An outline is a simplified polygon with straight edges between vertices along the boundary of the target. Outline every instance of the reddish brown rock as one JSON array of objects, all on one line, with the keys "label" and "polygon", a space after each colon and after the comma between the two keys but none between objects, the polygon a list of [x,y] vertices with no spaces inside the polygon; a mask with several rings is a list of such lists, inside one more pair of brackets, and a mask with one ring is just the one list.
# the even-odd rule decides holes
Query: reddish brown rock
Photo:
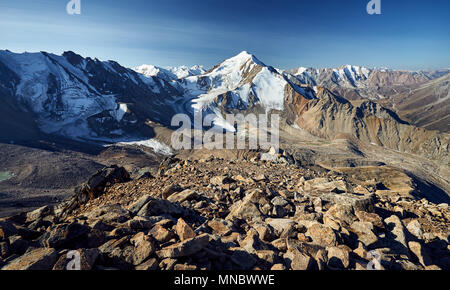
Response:
[{"label": "reddish brown rock", "polygon": [[179,218],[177,223],[175,227],[175,230],[181,241],[184,241],[188,239],[194,238],[196,235],[193,229],[181,218]]}]

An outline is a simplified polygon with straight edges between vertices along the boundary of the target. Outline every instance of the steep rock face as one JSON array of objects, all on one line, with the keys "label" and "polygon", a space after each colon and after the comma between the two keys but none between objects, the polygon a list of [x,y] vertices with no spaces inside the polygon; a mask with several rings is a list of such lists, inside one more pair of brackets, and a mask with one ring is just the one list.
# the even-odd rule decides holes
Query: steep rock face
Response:
[{"label": "steep rock face", "polygon": [[[315,71],[307,69],[296,72],[296,76],[287,74],[265,64],[245,51],[221,63],[209,71],[202,74],[169,81],[155,76],[148,77],[126,68],[113,61],[102,62],[96,59],[84,58],[72,52],[65,52],[62,57],[44,52],[18,54],[0,50],[0,93],[4,94],[8,106],[20,108],[30,121],[29,128],[34,121],[43,132],[79,139],[118,141],[136,141],[148,140],[156,135],[151,124],[158,123],[170,128],[171,118],[178,113],[184,113],[191,116],[196,112],[215,115],[214,124],[230,131],[235,131],[234,125],[225,122],[224,113],[232,112],[253,113],[267,113],[272,110],[283,112],[289,124],[296,125],[319,137],[333,139],[340,134],[348,134],[366,143],[372,143],[392,149],[421,155],[436,159],[443,157],[446,162],[448,154],[448,135],[442,135],[407,125],[394,113],[370,101],[350,102],[328,90],[315,86],[320,82],[330,82],[341,87],[372,88],[378,82],[388,87],[402,82],[413,83],[432,76],[422,73],[413,74],[402,72],[378,72],[359,67],[346,66],[336,70],[323,70]],[[306,85],[299,80],[300,76],[307,78]],[[12,115],[9,119],[20,121]]]},{"label": "steep rock face", "polygon": [[370,69],[362,67],[348,65],[335,69],[324,69],[300,68],[286,71],[285,75],[294,83],[325,87],[334,93],[349,100],[369,99],[378,101],[383,105],[388,107],[415,125],[432,130],[438,130],[449,133],[450,129],[449,112],[450,108],[449,97],[449,84],[450,69],[431,71],[397,71],[382,69]]},{"label": "steep rock face", "polygon": [[431,79],[429,75],[419,72],[397,71],[384,71],[374,70],[370,75],[368,79],[368,84],[372,87],[386,87],[405,86],[409,86],[417,84],[423,83]]},{"label": "steep rock face", "polygon": [[148,119],[165,123],[170,121],[169,116],[174,114],[173,106],[166,106],[166,102],[180,97],[177,91],[166,81],[156,78],[147,78],[121,66],[114,61],[103,62],[96,59],[84,58],[72,52],[66,52],[61,56],[50,54],[46,52],[17,54],[6,51],[0,51],[1,73],[1,83],[9,86],[7,92],[9,97],[13,99],[25,110],[35,115],[39,126],[42,131],[75,138],[117,138],[126,135],[138,135],[149,136],[153,133],[145,124]]},{"label": "steep rock face", "polygon": [[438,130],[449,133],[450,131],[450,73],[444,76],[426,83],[415,89],[407,93],[393,96],[391,102],[387,102],[387,104],[392,106],[398,113],[413,124],[422,127],[432,130]]},{"label": "steep rock face", "polygon": [[301,68],[285,71],[290,74],[303,83],[315,86],[319,85],[322,86],[334,84],[337,85],[350,88],[352,87],[361,86],[369,77],[373,70],[363,67],[347,65],[334,69],[327,69]]},{"label": "steep rock face", "polygon": [[0,108],[0,130],[2,133],[0,137],[0,141],[7,142],[16,141],[31,137],[36,138],[39,134],[39,130],[36,123],[35,123],[33,114],[26,112],[13,96],[17,85],[19,82],[19,77],[4,64],[0,61],[0,98],[2,101],[2,105]]},{"label": "steep rock face", "polygon": [[255,89],[254,82],[266,81],[267,86],[269,81],[279,81],[279,86],[268,86],[267,89],[283,89],[286,83],[283,78],[276,73],[273,68],[267,67],[254,56],[245,52],[243,52],[238,55],[225,61],[205,74],[199,76],[189,77],[181,81],[180,85],[183,90],[185,95],[193,97],[193,108],[197,110],[202,110],[208,107],[213,107],[215,102],[219,101],[221,96],[227,96],[229,106],[236,106],[239,102],[247,108],[259,101],[265,105],[280,108],[279,101],[275,99],[280,96],[269,92],[262,92],[258,95]]},{"label": "steep rock face", "polygon": [[258,112],[263,113],[272,110],[284,111],[284,105],[283,98],[286,90],[301,93],[309,98],[314,98],[313,94],[309,91],[305,93],[305,89],[294,84],[277,70],[272,67],[266,65],[254,56],[245,51],[223,62],[204,74],[185,78],[179,81],[177,87],[190,101],[191,107],[194,112],[199,112],[216,114],[215,125],[221,126],[232,131],[234,130],[230,124],[227,124],[223,118],[223,113],[232,111],[236,111]]},{"label": "steep rock face", "polygon": [[339,95],[351,100],[358,99],[369,99],[376,100],[388,98],[398,93],[407,92],[412,88],[414,88],[431,80],[450,73],[450,70],[409,72],[411,71],[398,71],[383,69],[373,69],[357,66],[346,65],[338,68],[326,68],[322,69],[306,68],[299,68],[285,71],[286,75],[295,83],[305,84],[324,87]]},{"label": "steep rock face", "polygon": [[442,160],[445,164],[449,164],[449,135],[426,130],[409,125],[401,121],[396,114],[370,101],[365,101],[357,105],[335,95],[326,89],[318,88],[318,98],[307,101],[300,95],[295,95],[291,98],[286,98],[287,106],[291,110],[290,118],[295,113],[295,119],[290,121],[295,122],[300,128],[305,129],[315,135],[332,140],[339,134],[349,134],[366,143],[372,143],[392,149]]}]

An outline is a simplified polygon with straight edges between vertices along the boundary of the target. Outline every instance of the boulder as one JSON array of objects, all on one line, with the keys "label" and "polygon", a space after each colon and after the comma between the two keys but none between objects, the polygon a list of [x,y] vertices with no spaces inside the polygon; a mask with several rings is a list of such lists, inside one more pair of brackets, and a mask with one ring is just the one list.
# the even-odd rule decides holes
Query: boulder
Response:
[{"label": "boulder", "polygon": [[401,220],[396,215],[392,215],[392,216],[384,220],[384,221],[387,226],[387,229],[391,232],[386,236],[390,241],[388,245],[389,247],[399,253],[408,254],[408,247],[406,235],[405,228]]},{"label": "boulder", "polygon": [[313,241],[315,244],[323,246],[336,246],[337,244],[337,238],[335,233],[330,227],[323,225],[317,223],[308,228],[306,235],[310,237]]},{"label": "boulder", "polygon": [[184,189],[182,187],[177,184],[173,184],[165,187],[162,192],[161,195],[163,199],[167,199],[169,197],[173,194],[179,192],[180,192]]},{"label": "boulder", "polygon": [[261,162],[262,161],[266,161],[275,162],[277,163],[281,161],[279,156],[274,154],[266,153],[262,153],[260,157]]},{"label": "boulder", "polygon": [[273,271],[282,271],[286,270],[286,267],[282,264],[274,264],[271,268],[270,270]]},{"label": "boulder", "polygon": [[410,250],[415,256],[420,263],[421,265],[425,267],[430,266],[433,264],[431,258],[419,242],[411,241],[407,243],[409,244],[408,245]]},{"label": "boulder", "polygon": [[323,208],[323,202],[321,198],[318,197],[313,199],[313,204],[315,212],[320,213],[322,212]]},{"label": "boulder", "polygon": [[203,234],[191,239],[186,240],[181,242],[162,249],[156,252],[158,257],[162,259],[167,258],[173,258],[186,257],[194,254],[200,251],[209,244],[210,238],[208,234]]},{"label": "boulder", "polygon": [[114,267],[117,267],[122,270],[131,270],[136,266],[135,264],[135,260],[136,254],[135,247],[131,245],[126,244],[121,248],[116,248],[108,255],[106,260],[110,264],[114,265]]},{"label": "boulder", "polygon": [[332,217],[333,220],[342,222],[347,225],[351,225],[356,219],[353,208],[351,205],[345,204],[335,204],[325,213],[324,217]]},{"label": "boulder", "polygon": [[228,221],[218,218],[215,219],[211,220],[207,223],[209,227],[213,230],[213,232],[222,236],[225,236],[232,232],[232,223]]},{"label": "boulder", "polygon": [[214,185],[219,186],[232,183],[235,181],[230,177],[228,176],[216,176],[210,179],[210,184]]},{"label": "boulder", "polygon": [[188,189],[185,190],[181,192],[177,193],[176,193],[168,197],[168,201],[173,202],[182,203],[187,200],[193,200],[199,197],[198,193],[192,190]]},{"label": "boulder", "polygon": [[0,258],[6,258],[10,256],[9,244],[6,242],[0,242]]},{"label": "boulder", "polygon": [[90,230],[90,226],[83,225],[75,222],[68,224],[62,224],[58,225],[54,228],[48,233],[44,235],[41,239],[42,243],[45,247],[52,248],[67,248],[72,246],[76,243],[80,241],[77,240],[84,235],[86,235]]},{"label": "boulder", "polygon": [[81,240],[78,244],[78,245],[82,244],[80,245],[87,248],[97,248],[103,244],[104,244],[107,239],[107,236],[105,232],[100,230],[94,229],[92,229],[87,235],[85,240]]},{"label": "boulder", "polygon": [[133,234],[134,232],[133,230],[126,226],[120,226],[112,230],[109,234],[110,237],[119,238],[123,237],[124,236],[128,236]]},{"label": "boulder", "polygon": [[233,179],[234,180],[238,182],[245,183],[252,183],[254,182],[253,179],[249,178],[245,178],[241,175],[236,175],[232,177]]},{"label": "boulder", "polygon": [[363,211],[355,211],[355,213],[358,219],[362,222],[369,222],[373,224],[373,226],[380,228],[384,228],[384,226],[383,221],[381,217],[375,213],[370,213]]},{"label": "boulder", "polygon": [[135,216],[133,219],[128,221],[126,226],[133,230],[146,230],[151,229],[154,225],[154,221],[147,217]]},{"label": "boulder", "polygon": [[230,258],[231,261],[238,267],[243,270],[251,270],[256,263],[257,261],[255,257],[254,256],[243,249],[239,248],[234,248],[236,249],[231,249],[233,252]]},{"label": "boulder", "polygon": [[130,219],[131,217],[128,211],[119,204],[111,204],[107,205],[100,206],[95,209],[87,214],[85,215],[87,219],[93,221],[101,221],[107,224],[123,223]]},{"label": "boulder", "polygon": [[53,206],[49,206],[47,205],[30,212],[29,211],[26,215],[26,222],[32,222],[50,215],[54,214],[54,210]]},{"label": "boulder", "polygon": [[289,204],[289,202],[284,198],[280,196],[278,196],[274,197],[271,201],[272,205],[276,206],[280,206],[283,207]]},{"label": "boulder", "polygon": [[175,230],[181,241],[185,241],[185,240],[194,238],[196,235],[193,229],[181,218],[179,218],[177,223],[175,227]]},{"label": "boulder", "polygon": [[321,249],[317,251],[315,256],[315,260],[317,264],[318,270],[322,271],[326,269],[326,266],[328,262],[328,254],[325,249]]},{"label": "boulder", "polygon": [[67,270],[82,270],[86,271],[88,270],[92,270],[101,252],[97,249],[80,249],[76,251],[79,253],[80,260],[79,269],[73,269],[75,268],[70,269],[67,267],[74,265],[69,265],[70,262],[73,261],[74,255],[68,255],[69,252],[62,255],[60,257],[53,267],[53,270],[60,270],[58,271]]},{"label": "boulder", "polygon": [[15,254],[20,255],[24,254],[25,252],[28,248],[30,244],[30,242],[26,240],[24,240],[21,236],[17,235],[13,236],[11,236],[7,239],[9,239],[9,250],[10,252]]},{"label": "boulder", "polygon": [[195,265],[180,264],[176,264],[174,267],[174,271],[193,271],[198,270],[198,267]]},{"label": "boulder", "polygon": [[139,271],[145,271],[158,270],[159,268],[159,264],[156,258],[152,258],[137,266],[136,267],[135,269]]},{"label": "boulder", "polygon": [[183,216],[185,210],[181,207],[175,204],[174,204],[167,200],[159,199],[152,198],[149,202],[144,205],[139,211],[137,215],[141,216],[152,217],[150,216],[170,215],[174,217],[178,217]]},{"label": "boulder", "polygon": [[264,223],[258,223],[252,226],[258,232],[259,236],[259,238],[263,241],[269,242],[275,239],[276,237],[274,230],[271,226]]},{"label": "boulder", "polygon": [[115,165],[108,167],[106,167],[99,171],[95,174],[84,184],[79,192],[80,195],[87,195],[90,199],[94,199],[102,195],[106,186],[118,183],[126,182],[130,180],[130,176],[128,172],[124,168]]},{"label": "boulder", "polygon": [[322,200],[326,201],[333,204],[350,205],[356,210],[364,211],[369,212],[373,212],[374,208],[374,200],[373,195],[365,195],[363,196],[355,194],[349,193],[340,194],[330,193],[325,193],[320,196]]},{"label": "boulder", "polygon": [[326,192],[333,192],[337,193],[342,192],[346,192],[348,191],[348,187],[346,183],[342,180],[337,180],[329,181],[328,178],[316,178],[304,182],[304,190],[309,191],[314,190]]},{"label": "boulder", "polygon": [[69,201],[61,206],[63,207],[59,213],[63,217],[67,216],[75,209],[85,204],[90,200],[95,199],[102,195],[106,187],[117,183],[121,183],[130,181],[130,176],[128,172],[124,168],[114,165],[112,166],[103,168],[91,177],[90,177],[88,181],[81,186],[75,190],[75,194],[70,201]]},{"label": "boulder", "polygon": [[378,241],[378,237],[375,235],[374,230],[373,224],[369,222],[365,222],[357,221],[351,225],[351,230],[355,233],[357,234],[359,241],[361,241],[365,246],[369,247],[374,244]]},{"label": "boulder", "polygon": [[30,251],[6,264],[1,270],[51,270],[56,262],[58,258],[56,250],[52,248],[40,248]]},{"label": "boulder", "polygon": [[130,238],[127,236],[119,239],[112,239],[108,241],[102,245],[97,248],[103,253],[103,254],[108,255],[112,253],[115,249],[120,248],[121,248],[128,243]]},{"label": "boulder", "polygon": [[115,226],[107,224],[102,220],[95,220],[91,223],[89,223],[89,226],[94,230],[104,231],[108,232],[113,230]]},{"label": "boulder", "polygon": [[284,255],[285,259],[287,259],[291,269],[294,270],[313,270],[315,267],[315,263],[314,259],[307,254],[295,249],[293,249],[289,251]]},{"label": "boulder", "polygon": [[295,228],[296,222],[290,219],[275,219],[269,218],[265,220],[266,223],[271,226],[274,230],[275,235],[282,238],[289,237],[293,235],[296,235]]},{"label": "boulder", "polygon": [[263,250],[267,250],[268,248],[266,244],[259,239],[259,235],[256,230],[252,229],[247,232],[246,238],[239,242],[241,248],[245,250],[250,253],[255,253],[258,251]]},{"label": "boulder", "polygon": [[323,221],[324,225],[328,226],[334,230],[340,232],[342,228],[341,227],[342,222],[340,222],[336,219],[330,215],[326,215],[323,217]]},{"label": "boulder", "polygon": [[150,236],[160,243],[165,243],[175,238],[175,234],[170,230],[166,229],[164,226],[160,225],[155,225],[148,233]]},{"label": "boulder", "polygon": [[407,228],[410,233],[416,237],[420,239],[423,239],[423,235],[424,233],[421,225],[418,220],[413,220],[408,223]]},{"label": "boulder", "polygon": [[286,252],[287,250],[287,239],[285,238],[280,238],[271,242],[271,245],[275,248],[282,252]]},{"label": "boulder", "polygon": [[279,258],[275,251],[269,250],[258,250],[257,252],[256,250],[256,254],[258,258],[258,259],[263,261],[264,266],[268,266],[267,265],[270,267],[265,267],[270,269],[271,266],[275,264],[275,263],[278,259]]},{"label": "boulder", "polygon": [[265,197],[262,191],[258,189],[256,189],[247,194],[242,200],[233,204],[230,209],[230,213],[227,215],[226,220],[231,220],[235,218],[240,218],[249,221],[260,221],[263,219],[263,215],[259,209],[259,205],[262,203],[266,203],[268,202]]},{"label": "boulder", "polygon": [[328,247],[326,248],[328,255],[327,254],[328,262],[328,267],[332,269],[346,269],[349,267],[350,261],[350,255],[351,249],[346,246],[340,245],[342,246]]},{"label": "boulder", "polygon": [[139,265],[147,259],[155,252],[155,248],[149,236],[145,235],[142,231],[130,239],[130,243],[135,246],[134,247],[134,251],[132,257],[132,264],[136,266]]},{"label": "boulder", "polygon": [[159,264],[159,268],[162,270],[166,270],[168,271],[173,270],[175,265],[176,265],[177,261],[176,259],[166,258],[168,259],[163,259]]},{"label": "boulder", "polygon": [[138,214],[138,213],[142,208],[145,205],[153,199],[150,195],[144,195],[132,204],[128,209],[130,213],[134,216]]},{"label": "boulder", "polygon": [[18,230],[17,229],[13,224],[13,223],[6,221],[0,221],[0,241],[8,240],[6,239],[10,236],[12,236],[18,234]]},{"label": "boulder", "polygon": [[258,175],[251,178],[256,182],[260,182],[265,181],[267,180],[267,176],[263,174],[259,174],[261,175]]}]

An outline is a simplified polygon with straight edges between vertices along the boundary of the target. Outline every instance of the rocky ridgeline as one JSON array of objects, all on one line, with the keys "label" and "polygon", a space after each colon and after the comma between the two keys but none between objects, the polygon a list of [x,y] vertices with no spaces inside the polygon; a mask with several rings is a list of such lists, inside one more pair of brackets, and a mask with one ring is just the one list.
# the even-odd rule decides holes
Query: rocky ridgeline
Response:
[{"label": "rocky ridgeline", "polygon": [[288,154],[277,155],[272,152],[241,160],[225,160],[212,157],[199,160],[180,160],[173,158],[165,160],[155,178],[149,172],[141,178],[130,181],[129,176],[123,168],[113,167],[102,170],[81,187],[73,198],[57,207],[46,206],[31,212],[0,220],[0,267],[5,270],[65,270],[71,261],[70,251],[79,250],[82,270],[130,269],[143,270],[229,270],[243,269],[282,270],[394,269],[423,270],[450,269],[450,261],[448,237],[450,216],[447,204],[436,205],[424,200],[391,192],[376,180],[359,183],[343,174],[318,168],[298,167]]}]

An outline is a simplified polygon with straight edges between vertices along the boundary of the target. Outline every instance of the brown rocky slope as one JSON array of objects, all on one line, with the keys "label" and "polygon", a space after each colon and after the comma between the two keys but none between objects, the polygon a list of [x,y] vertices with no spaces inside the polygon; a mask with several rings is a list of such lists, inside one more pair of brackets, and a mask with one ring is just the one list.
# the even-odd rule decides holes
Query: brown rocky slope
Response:
[{"label": "brown rocky slope", "polygon": [[45,207],[32,212],[0,220],[1,265],[4,270],[23,269],[66,269],[69,261],[67,254],[69,250],[78,250],[81,255],[81,269],[189,270],[194,269],[270,269],[275,270],[334,269],[450,269],[448,236],[449,214],[448,204],[433,204],[420,197],[420,192],[410,195],[416,190],[413,182],[405,182],[401,187],[392,185],[398,184],[398,173],[395,181],[382,183],[375,179],[360,181],[361,175],[353,177],[344,172],[298,166],[289,154],[273,155],[272,162],[264,152],[249,152],[238,159],[224,159],[211,157],[198,160],[170,158],[162,163],[159,171],[131,181],[122,169],[117,167],[106,168],[89,181],[70,202],[78,201],[76,206],[67,210],[67,202],[58,207]]},{"label": "brown rocky slope", "polygon": [[350,102],[345,99],[335,95],[325,88],[318,88],[317,99],[308,99],[296,92],[287,88],[285,100],[286,114],[289,123],[295,124],[313,134],[325,139],[332,140],[338,135],[347,134],[363,142],[373,144],[395,150],[423,156],[431,159],[440,160],[441,164],[449,165],[450,135],[412,126],[404,122],[393,112],[371,101]]}]

